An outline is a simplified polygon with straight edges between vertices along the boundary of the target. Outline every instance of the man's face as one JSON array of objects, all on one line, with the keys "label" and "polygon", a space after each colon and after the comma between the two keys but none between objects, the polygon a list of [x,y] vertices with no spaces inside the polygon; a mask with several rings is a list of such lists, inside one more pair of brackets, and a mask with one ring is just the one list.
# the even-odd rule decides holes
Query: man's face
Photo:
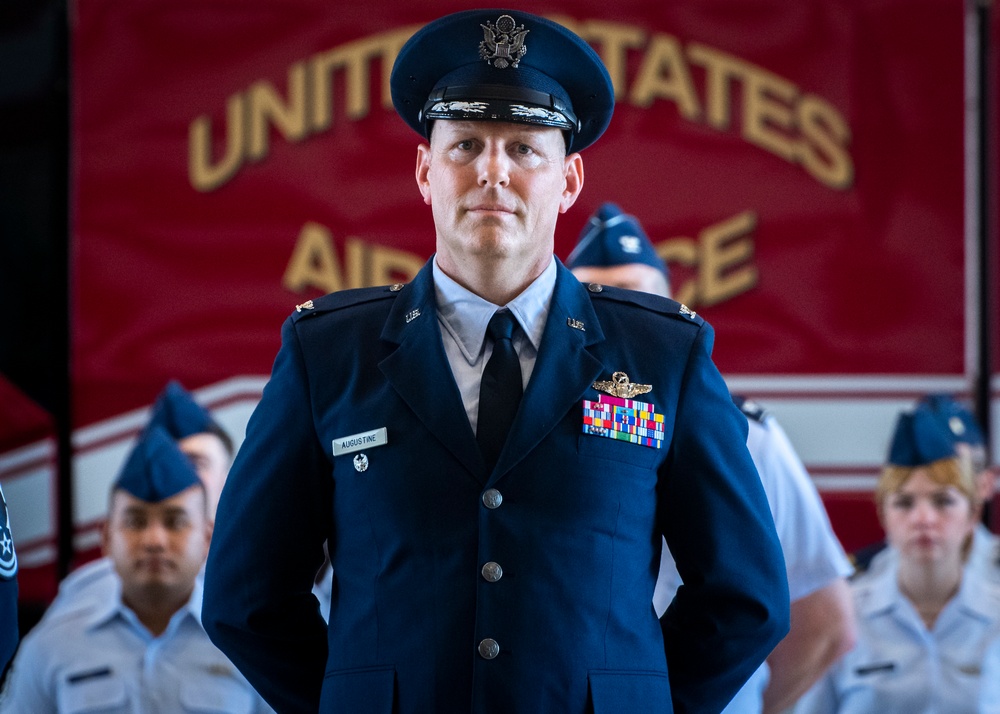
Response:
[{"label": "man's face", "polygon": [[582,158],[577,154],[565,155],[565,143],[559,129],[489,121],[445,121],[435,122],[429,145],[421,145],[418,149],[416,176],[424,201],[432,207],[437,235],[437,259],[444,270],[454,276],[456,266],[468,265],[466,260],[488,265],[512,258],[526,266],[549,261],[552,252],[557,216],[573,205],[583,184]]},{"label": "man's face", "polygon": [[195,434],[177,441],[178,449],[187,456],[196,470],[205,487],[208,500],[208,509],[209,517],[214,520],[219,498],[230,468],[230,456],[223,442],[217,435],[208,432]]},{"label": "man's face", "polygon": [[572,272],[581,283],[599,283],[605,285],[641,291],[666,297],[670,297],[669,285],[663,272],[649,265],[642,263],[631,263],[604,267],[590,266],[580,266],[573,268]]},{"label": "man's face", "polygon": [[156,503],[146,502],[121,489],[113,494],[110,512],[103,533],[105,554],[110,557],[121,579],[123,599],[127,602],[146,602],[153,598],[173,602],[188,597],[196,577],[206,558],[212,528],[206,514],[205,492],[200,486],[193,486],[172,497]]}]

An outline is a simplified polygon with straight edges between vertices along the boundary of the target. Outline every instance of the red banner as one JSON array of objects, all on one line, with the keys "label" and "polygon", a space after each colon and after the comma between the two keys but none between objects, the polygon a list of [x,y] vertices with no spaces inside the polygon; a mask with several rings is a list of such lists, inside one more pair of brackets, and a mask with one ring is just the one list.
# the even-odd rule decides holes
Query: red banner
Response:
[{"label": "red banner", "polygon": [[[638,216],[672,267],[676,296],[703,314],[718,330],[716,361],[737,387],[769,398],[809,465],[832,475],[874,473],[895,408],[928,387],[968,388],[963,143],[963,4],[944,0],[709,2],[602,2],[579,0],[530,6],[578,30],[602,55],[615,83],[619,105],[606,136],[584,152],[586,183],[581,199],[557,227],[557,254],[565,258],[592,209],[611,199]],[[431,211],[420,201],[413,175],[418,137],[392,112],[386,79],[400,44],[423,22],[468,5],[452,2],[409,4],[377,0],[345,8],[318,0],[88,0],[75,4],[73,26],[74,406],[77,429],[101,429],[125,415],[113,438],[129,438],[154,395],[170,377],[192,387],[237,386],[215,393],[221,403],[255,393],[241,378],[266,375],[278,346],[278,326],[296,304],[331,290],[408,279],[434,250]],[[837,428],[824,428],[831,404],[851,407]],[[93,430],[78,441],[95,450],[109,438]],[[801,418],[802,404],[820,395],[814,419]],[[91,476],[82,461],[76,477],[104,484],[108,475]],[[863,421],[874,398],[879,410],[875,429]]]}]

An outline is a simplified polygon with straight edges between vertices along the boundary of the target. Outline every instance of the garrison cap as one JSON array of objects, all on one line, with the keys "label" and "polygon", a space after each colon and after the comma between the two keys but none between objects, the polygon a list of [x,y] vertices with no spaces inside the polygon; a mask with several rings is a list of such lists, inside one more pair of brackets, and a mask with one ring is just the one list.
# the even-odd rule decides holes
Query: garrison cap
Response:
[{"label": "garrison cap", "polygon": [[123,490],[144,501],[154,503],[167,499],[201,482],[190,460],[180,451],[171,435],[159,426],[154,426],[144,431],[126,461],[113,486],[113,490]]},{"label": "garrison cap", "polygon": [[177,441],[195,434],[210,432],[217,433],[221,430],[208,411],[196,402],[190,393],[176,380],[171,380],[161,392],[153,406],[148,429],[157,426],[163,429]]},{"label": "garrison cap", "polygon": [[566,266],[571,269],[578,267],[605,267],[637,263],[645,264],[660,270],[669,278],[668,268],[657,253],[636,217],[624,213],[620,207],[613,203],[604,203],[590,218],[581,233],[577,245],[567,259]]},{"label": "garrison cap", "polygon": [[985,446],[985,440],[981,429],[975,417],[967,408],[947,394],[928,394],[921,398],[916,410],[928,410],[938,422],[951,436],[954,442],[968,444],[972,446]]},{"label": "garrison cap", "polygon": [[595,142],[609,124],[614,106],[614,91],[610,76],[596,52],[581,38],[556,22],[521,11],[498,9],[478,9],[454,13],[428,23],[403,44],[389,77],[393,104],[408,125],[427,139],[433,120],[492,120],[562,128],[568,151],[578,151]]},{"label": "garrison cap", "polygon": [[956,456],[954,444],[948,432],[943,429],[935,417],[927,410],[918,409],[911,412],[900,413],[890,447],[888,462],[893,465],[907,467],[915,467],[924,466],[936,461]]}]

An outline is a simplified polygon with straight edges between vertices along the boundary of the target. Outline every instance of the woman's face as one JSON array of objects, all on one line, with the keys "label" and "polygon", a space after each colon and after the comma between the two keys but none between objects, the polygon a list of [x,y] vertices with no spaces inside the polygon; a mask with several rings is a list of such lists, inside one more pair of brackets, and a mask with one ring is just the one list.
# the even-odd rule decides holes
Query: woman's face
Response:
[{"label": "woman's face", "polygon": [[957,487],[940,484],[932,480],[925,469],[916,469],[900,488],[887,496],[883,505],[883,520],[889,542],[899,551],[901,558],[923,563],[961,561],[964,541],[972,532],[975,520],[971,502]]}]

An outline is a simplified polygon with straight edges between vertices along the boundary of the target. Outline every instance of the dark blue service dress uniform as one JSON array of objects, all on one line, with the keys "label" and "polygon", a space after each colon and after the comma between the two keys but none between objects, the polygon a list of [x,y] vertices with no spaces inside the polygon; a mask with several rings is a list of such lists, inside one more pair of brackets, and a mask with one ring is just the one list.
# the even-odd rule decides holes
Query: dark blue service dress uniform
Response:
[{"label": "dark blue service dress uniform", "polygon": [[[496,468],[487,471],[443,349],[429,263],[410,285],[347,291],[322,297],[293,314],[283,326],[283,344],[221,499],[206,575],[203,622],[210,635],[277,711],[417,714],[463,712],[719,712],[788,629],[788,595],[782,556],[762,488],[745,446],[747,426],[710,358],[713,329],[676,302],[630,291],[584,287],[561,265],[537,362]],[[661,449],[583,433],[583,400],[598,400],[594,380],[609,380],[616,371],[653,389],[640,397],[665,417]],[[685,583],[661,622],[651,602],[663,533]],[[325,628],[310,590],[327,540],[334,573],[329,628]],[[386,443],[333,456],[332,442],[384,428]]]}]

